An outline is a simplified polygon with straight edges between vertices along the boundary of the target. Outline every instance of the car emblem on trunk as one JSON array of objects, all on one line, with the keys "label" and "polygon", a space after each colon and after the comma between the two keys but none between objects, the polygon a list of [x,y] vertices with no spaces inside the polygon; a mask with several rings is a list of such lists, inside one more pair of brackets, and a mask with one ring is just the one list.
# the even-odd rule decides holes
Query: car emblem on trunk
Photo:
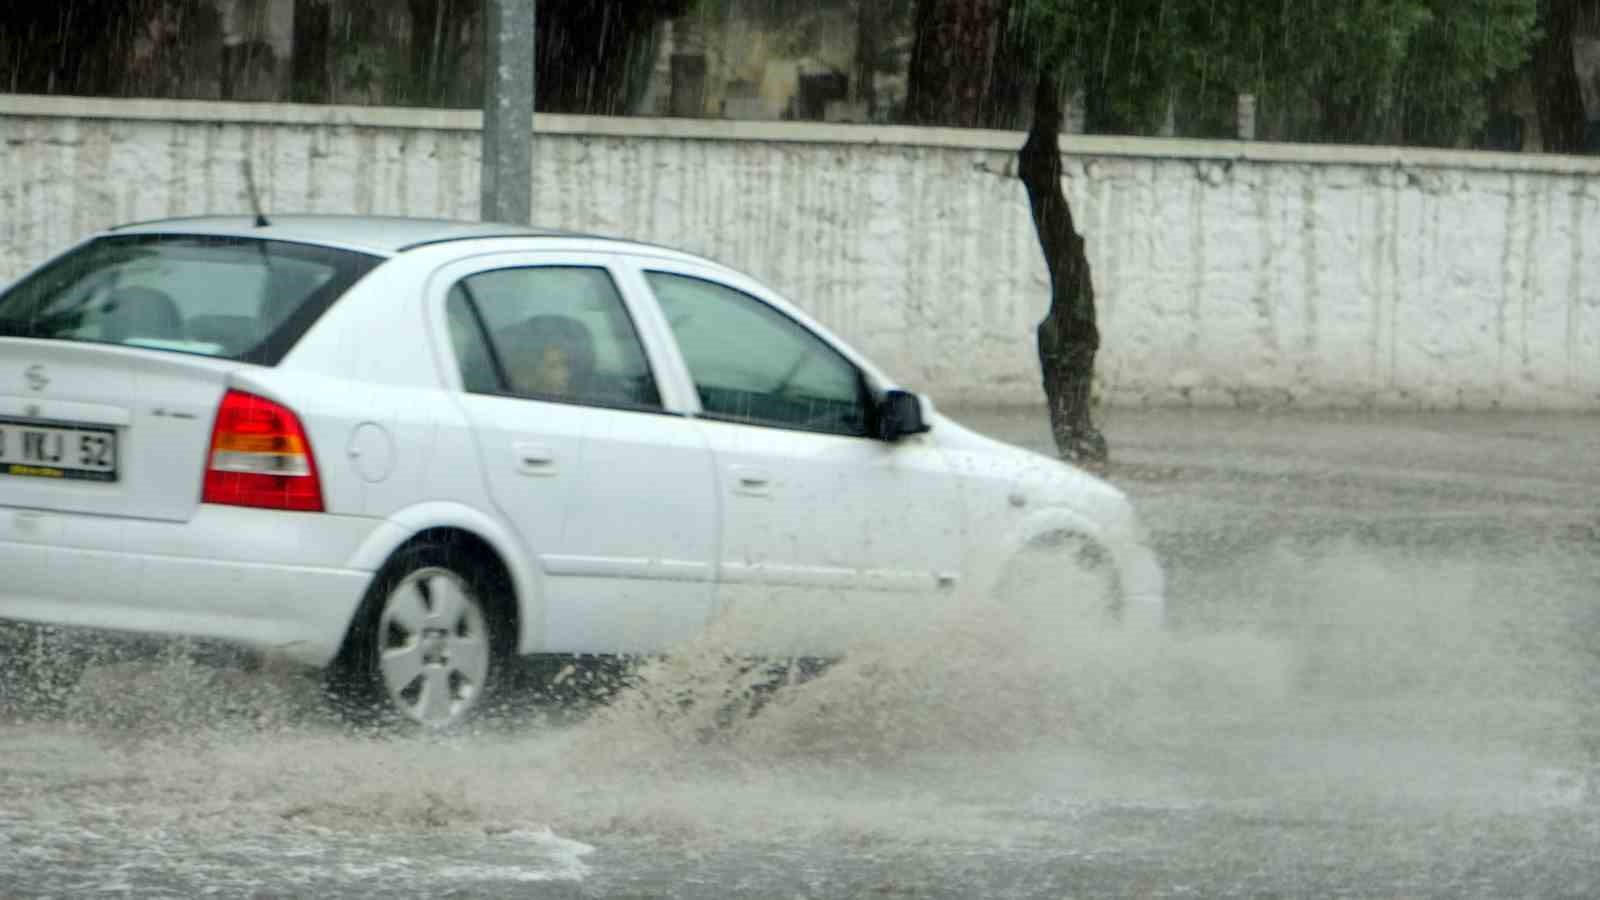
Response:
[{"label": "car emblem on trunk", "polygon": [[38,392],[47,387],[50,381],[43,366],[36,364],[28,367],[24,372],[24,378],[27,385],[31,390]]}]

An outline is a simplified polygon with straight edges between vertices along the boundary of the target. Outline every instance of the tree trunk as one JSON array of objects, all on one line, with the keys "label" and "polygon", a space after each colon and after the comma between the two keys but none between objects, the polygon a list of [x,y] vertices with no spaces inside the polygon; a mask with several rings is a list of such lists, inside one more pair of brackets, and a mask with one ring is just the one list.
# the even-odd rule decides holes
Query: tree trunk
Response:
[{"label": "tree trunk", "polygon": [[476,73],[463,61],[464,49],[479,42],[485,8],[484,0],[409,0],[410,25],[408,78],[402,92],[407,102],[427,106],[462,106],[471,104],[480,90],[473,77]]},{"label": "tree trunk", "polygon": [[999,87],[1011,0],[919,0],[908,77],[905,120],[910,124],[968,127],[990,127],[1004,118],[1004,102]]},{"label": "tree trunk", "polygon": [[207,89],[214,82],[220,23],[213,0],[80,0],[69,3],[57,2],[10,2],[0,14],[0,91],[98,96],[216,96]]},{"label": "tree trunk", "polygon": [[115,71],[120,83],[111,85],[107,94],[135,97],[214,98],[220,96],[222,84],[223,16],[216,0],[138,0],[127,5],[131,17],[127,55]]},{"label": "tree trunk", "polygon": [[1582,151],[1587,117],[1575,61],[1575,40],[1579,35],[1592,34],[1600,23],[1600,0],[1550,0],[1544,36],[1535,49],[1534,58],[1535,97],[1544,151],[1555,153],[1578,153]]},{"label": "tree trunk", "polygon": [[539,14],[539,41],[537,82],[539,86],[538,111],[609,116],[626,114],[642,70],[647,70],[653,59],[654,35],[657,21],[689,14],[689,0],[541,0]]},{"label": "tree trunk", "polygon": [[294,18],[295,28],[291,59],[290,101],[301,103],[327,103],[332,95],[333,74],[331,65],[332,55],[332,7],[329,0],[296,0]]},{"label": "tree trunk", "polygon": [[852,86],[853,100],[862,104],[868,115],[869,121],[876,110],[876,95],[875,86],[877,67],[881,52],[880,32],[886,4],[877,4],[870,2],[858,2],[856,68]]},{"label": "tree trunk", "polygon": [[1037,327],[1037,345],[1054,439],[1060,456],[1070,462],[1098,466],[1109,460],[1107,443],[1091,419],[1091,391],[1095,358],[1099,345],[1093,284],[1083,237],[1076,232],[1073,217],[1061,184],[1062,170],[1058,136],[1062,121],[1059,80],[1054,72],[1043,72],[1038,79],[1032,125],[1019,157],[1019,174],[1028,194],[1035,227],[1051,279],[1051,301],[1047,314]]},{"label": "tree trunk", "polygon": [[1318,129],[1316,140],[1327,143],[1360,143],[1368,136],[1363,132],[1364,102],[1360,97],[1345,95],[1339,85],[1326,81],[1321,87],[1318,108]]}]

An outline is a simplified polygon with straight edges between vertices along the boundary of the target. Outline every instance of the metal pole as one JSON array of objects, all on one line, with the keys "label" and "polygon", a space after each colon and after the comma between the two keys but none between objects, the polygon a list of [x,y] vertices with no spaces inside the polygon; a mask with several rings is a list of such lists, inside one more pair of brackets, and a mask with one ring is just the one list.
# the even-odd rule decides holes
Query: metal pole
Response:
[{"label": "metal pole", "polygon": [[531,184],[533,117],[535,94],[535,48],[536,0],[488,0],[485,7],[485,66],[480,215],[483,220],[527,225],[531,222],[532,188]]}]

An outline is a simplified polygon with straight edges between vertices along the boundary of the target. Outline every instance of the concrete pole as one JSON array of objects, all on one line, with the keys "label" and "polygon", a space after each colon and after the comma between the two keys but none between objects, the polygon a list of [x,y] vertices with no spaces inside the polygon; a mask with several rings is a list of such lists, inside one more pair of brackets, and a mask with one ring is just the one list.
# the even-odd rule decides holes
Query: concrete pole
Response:
[{"label": "concrete pole", "polygon": [[531,223],[531,184],[533,117],[535,94],[535,48],[536,0],[488,0],[485,6],[485,64],[480,215],[483,220],[519,224]]},{"label": "concrete pole", "polygon": [[1257,100],[1254,94],[1242,93],[1237,95],[1236,121],[1237,125],[1237,135],[1240,140],[1251,141],[1256,140],[1257,126]]},{"label": "concrete pole", "polygon": [[1063,133],[1078,135],[1085,133],[1086,125],[1086,92],[1083,87],[1077,86],[1072,89],[1068,96],[1064,119],[1065,127]]}]

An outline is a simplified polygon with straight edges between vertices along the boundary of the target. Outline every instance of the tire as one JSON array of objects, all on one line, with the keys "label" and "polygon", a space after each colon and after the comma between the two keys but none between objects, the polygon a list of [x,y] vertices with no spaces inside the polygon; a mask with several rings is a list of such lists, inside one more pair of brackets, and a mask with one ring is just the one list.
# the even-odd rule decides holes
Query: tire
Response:
[{"label": "tire", "polygon": [[[1074,533],[1052,533],[1035,539],[1011,560],[995,589],[997,599],[1004,600],[1031,592],[1036,597],[1045,596],[1053,603],[1059,599],[1080,624],[1113,627],[1124,624],[1125,606],[1121,584],[1110,554],[1098,543],[1082,535]],[[1064,580],[1073,590],[1063,597],[1056,593]]]},{"label": "tire", "polygon": [[419,544],[400,550],[374,578],[328,679],[329,695],[337,711],[354,723],[434,733],[457,728],[483,713],[504,681],[515,646],[514,619],[506,613],[510,592],[494,569],[472,555],[434,544]]}]

